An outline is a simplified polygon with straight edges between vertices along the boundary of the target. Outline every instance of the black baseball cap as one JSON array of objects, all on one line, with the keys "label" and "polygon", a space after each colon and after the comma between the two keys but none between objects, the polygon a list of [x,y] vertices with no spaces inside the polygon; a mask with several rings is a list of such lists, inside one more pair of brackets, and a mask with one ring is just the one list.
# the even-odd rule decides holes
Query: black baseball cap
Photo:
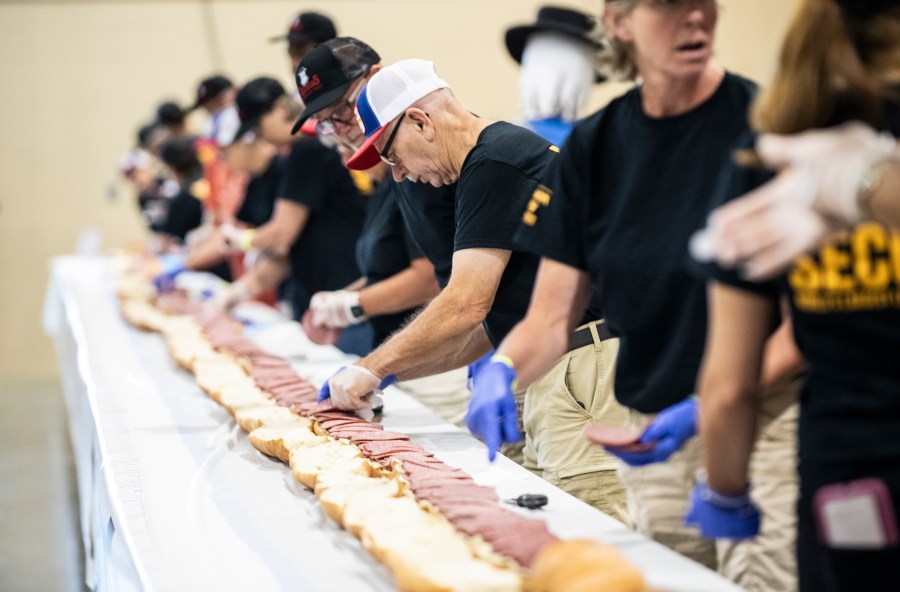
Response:
[{"label": "black baseball cap", "polygon": [[895,8],[900,7],[898,0],[836,0],[836,2],[847,17],[852,18],[867,18],[887,9],[893,7]]},{"label": "black baseball cap", "polygon": [[340,37],[320,44],[303,57],[298,66],[295,77],[299,93],[305,108],[291,132],[296,133],[307,119],[319,111],[327,107],[343,95],[356,79],[363,75],[374,65],[380,63],[381,58],[370,46],[353,37]]},{"label": "black baseball cap", "polygon": [[276,79],[269,77],[259,77],[245,84],[237,94],[236,99],[236,105],[241,124],[235,136],[237,138],[243,137],[246,133],[258,126],[260,118],[272,110],[277,100],[287,94],[284,88]]},{"label": "black baseball cap", "polygon": [[179,125],[185,121],[185,112],[174,102],[166,102],[158,105],[156,116],[156,121],[161,124],[168,125]]},{"label": "black baseball cap", "polygon": [[232,88],[233,84],[230,79],[222,75],[215,75],[201,81],[196,90],[196,98],[195,102],[189,109],[194,110],[222,94],[225,91]]},{"label": "black baseball cap", "polygon": [[269,42],[276,42],[287,40],[289,44],[298,44],[306,42],[311,42],[318,44],[336,37],[336,29],[332,19],[322,14],[314,12],[304,12],[297,15],[291,23],[286,34],[271,37]]}]

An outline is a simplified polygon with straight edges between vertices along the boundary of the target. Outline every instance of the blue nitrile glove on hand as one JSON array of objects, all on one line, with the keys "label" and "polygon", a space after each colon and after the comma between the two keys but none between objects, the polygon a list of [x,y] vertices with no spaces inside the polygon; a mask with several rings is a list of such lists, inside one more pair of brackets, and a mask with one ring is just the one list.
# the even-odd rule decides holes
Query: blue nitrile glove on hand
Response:
[{"label": "blue nitrile glove on hand", "polygon": [[472,434],[484,441],[488,448],[488,459],[493,462],[502,444],[510,444],[520,441],[522,437],[518,429],[518,417],[517,406],[513,391],[515,389],[516,375],[511,359],[507,356],[497,354],[493,356],[490,361],[482,366],[474,380],[475,385],[466,416],[464,421]]},{"label": "blue nitrile glove on hand", "polygon": [[[329,379],[324,382],[320,390],[317,400],[320,403],[330,398],[331,396],[330,386],[329,386],[331,379],[344,371],[348,367],[341,367],[338,371],[333,374]],[[377,389],[382,391],[389,386],[393,384],[398,380],[395,374],[391,374],[381,380],[381,381],[377,388]]]},{"label": "blue nitrile glove on hand", "polygon": [[692,397],[667,408],[660,412],[654,420],[646,427],[639,440],[640,444],[653,444],[651,449],[640,451],[628,452],[610,448],[605,449],[611,454],[619,458],[630,466],[642,466],[667,460],[676,452],[682,448],[687,441],[697,433],[698,414],[697,401]]},{"label": "blue nitrile glove on hand", "polygon": [[758,535],[760,526],[760,513],[755,504],[749,498],[749,486],[746,491],[738,495],[724,495],[710,488],[706,482],[701,480],[695,485],[691,498],[691,506],[685,518],[685,524],[698,526],[703,536],[712,539],[748,539]]},{"label": "blue nitrile glove on hand", "polygon": [[157,291],[161,293],[169,292],[175,290],[175,277],[186,269],[185,266],[186,257],[182,255],[167,254],[160,257],[161,271],[153,280],[154,285]]},{"label": "blue nitrile glove on hand", "polygon": [[467,386],[471,393],[474,389],[474,378],[486,364],[490,362],[491,358],[494,354],[493,349],[472,363],[468,365],[467,369],[468,373],[467,378]]}]

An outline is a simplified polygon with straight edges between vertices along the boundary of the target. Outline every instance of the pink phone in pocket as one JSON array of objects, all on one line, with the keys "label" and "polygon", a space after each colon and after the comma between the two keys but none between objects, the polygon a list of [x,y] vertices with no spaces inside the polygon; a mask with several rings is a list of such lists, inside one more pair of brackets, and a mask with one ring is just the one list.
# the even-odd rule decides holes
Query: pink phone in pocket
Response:
[{"label": "pink phone in pocket", "polygon": [[898,532],[896,516],[889,489],[881,479],[868,478],[847,483],[828,485],[819,489],[814,496],[813,507],[818,525],[820,540],[829,547],[839,549],[880,549],[898,544]]}]

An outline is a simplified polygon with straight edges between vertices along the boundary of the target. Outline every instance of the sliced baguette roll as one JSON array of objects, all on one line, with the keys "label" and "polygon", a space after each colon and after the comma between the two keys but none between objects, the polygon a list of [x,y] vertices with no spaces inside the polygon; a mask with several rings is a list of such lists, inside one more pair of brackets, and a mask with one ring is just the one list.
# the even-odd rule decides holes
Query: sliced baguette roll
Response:
[{"label": "sliced baguette roll", "polygon": [[266,455],[275,457],[286,463],[289,463],[291,450],[305,446],[317,446],[325,443],[328,439],[315,435],[307,426],[279,427],[275,428],[267,427],[258,428],[249,434],[249,440],[255,448]]},{"label": "sliced baguette roll", "polygon": [[592,592],[601,590],[605,592],[646,592],[646,585],[640,573],[615,548],[590,540],[556,541],[546,546],[538,556],[532,568],[532,573],[526,584],[526,591],[531,592]]},{"label": "sliced baguette roll", "polygon": [[294,477],[302,484],[310,489],[315,490],[318,474],[326,469],[362,475],[368,475],[368,461],[364,459],[360,450],[354,445],[341,441],[330,440],[326,437],[320,437],[326,442],[317,446],[299,446],[290,451],[289,461]]},{"label": "sliced baguette roll", "polygon": [[122,313],[125,319],[130,323],[141,330],[157,332],[162,330],[165,320],[166,315],[146,300],[130,298],[122,301],[121,306]]},{"label": "sliced baguette roll", "polygon": [[442,591],[501,592],[521,590],[522,581],[517,571],[497,566],[477,558],[469,546],[465,536],[440,514],[428,512],[409,494],[392,495],[380,490],[364,495],[352,495],[346,501],[343,515],[345,528],[360,538],[366,548],[391,569],[401,590],[421,592]]},{"label": "sliced baguette roll", "polygon": [[399,491],[399,485],[397,481],[386,477],[371,477],[343,471],[327,470],[319,473],[316,482],[315,493],[321,505],[328,516],[340,524],[343,524],[343,513],[348,499],[356,495],[369,495],[380,494],[393,495]]},{"label": "sliced baguette roll", "polygon": [[218,392],[218,402],[222,405],[233,415],[240,409],[271,403],[271,400],[257,387],[252,379],[242,374],[240,379],[236,379],[229,383],[223,385]]},{"label": "sliced baguette roll", "polygon": [[234,416],[237,423],[248,433],[262,427],[278,428],[297,427],[311,428],[311,423],[309,419],[297,415],[288,408],[278,406],[270,400],[265,404],[243,407],[236,410]]}]

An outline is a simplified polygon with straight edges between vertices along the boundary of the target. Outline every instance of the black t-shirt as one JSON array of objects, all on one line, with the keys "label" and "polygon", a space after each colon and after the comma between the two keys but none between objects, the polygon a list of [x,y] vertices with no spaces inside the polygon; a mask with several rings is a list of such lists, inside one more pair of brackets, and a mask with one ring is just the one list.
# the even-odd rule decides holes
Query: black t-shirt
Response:
[{"label": "black t-shirt", "polygon": [[512,254],[501,278],[493,304],[484,324],[488,336],[495,348],[525,314],[529,304],[539,260],[537,256],[524,252],[514,239],[522,211],[535,193],[541,190],[551,164],[558,156],[558,148],[530,131],[506,122],[497,122],[485,128],[463,163],[456,189],[454,251],[475,248],[486,248],[510,250]]},{"label": "black t-shirt", "polygon": [[198,183],[206,183],[201,177],[194,177],[183,183],[178,193],[170,204],[166,219],[160,227],[159,232],[176,237],[183,241],[188,233],[201,225],[203,218],[203,210],[201,201],[195,194]]},{"label": "black t-shirt", "polygon": [[[783,292],[790,298],[795,339],[808,364],[807,380],[801,398],[801,413],[799,425],[800,469],[807,492],[822,484],[875,475],[885,476],[894,488],[900,488],[900,349],[900,233],[870,221],[834,235],[817,252],[799,257],[783,277],[762,284],[742,280],[733,272],[702,265],[703,272],[717,281],[776,299]],[[733,164],[723,174],[718,196],[718,204],[742,195],[771,179],[773,173],[743,168]],[[890,107],[887,131],[900,137],[900,107]],[[755,138],[748,134],[742,145],[752,147]],[[847,115],[837,118],[835,124],[847,119]]]},{"label": "black t-shirt", "polygon": [[[367,279],[367,285],[371,285],[387,279],[408,268],[412,260],[423,257],[422,252],[411,239],[404,223],[398,204],[397,183],[389,178],[381,182],[369,200],[362,231],[356,246],[356,255],[357,263],[362,273]],[[397,313],[371,317],[370,322],[374,330],[374,343],[378,345],[394,333],[415,309]]]},{"label": "black t-shirt", "polygon": [[426,183],[416,183],[409,181],[396,184],[397,192],[397,202],[409,235],[414,243],[434,267],[436,279],[442,289],[448,284],[451,272],[456,219],[456,184],[436,188]]},{"label": "black t-shirt", "polygon": [[274,208],[275,201],[279,194],[284,167],[284,158],[276,155],[271,160],[266,170],[258,175],[254,176],[247,185],[242,203],[236,215],[236,219],[251,226],[257,227],[263,225],[271,219]]},{"label": "black t-shirt", "polygon": [[361,274],[355,260],[355,246],[361,232],[367,199],[359,191],[349,171],[343,165],[336,150],[327,148],[314,138],[304,138],[295,143],[287,159],[278,196],[305,206],[309,209],[309,216],[303,231],[291,247],[290,256],[292,273],[298,284],[294,300],[295,309],[299,315],[307,309],[311,296],[318,291],[329,291],[342,288],[359,278]]},{"label": "black t-shirt", "polygon": [[601,306],[610,331],[620,339],[615,388],[619,402],[646,413],[658,412],[693,393],[705,342],[706,320],[705,282],[688,272],[684,264],[690,234],[704,223],[720,171],[731,158],[731,147],[748,127],[747,111],[756,89],[754,83],[727,72],[720,86],[707,101],[687,113],[667,118],[649,118],[642,109],[640,87],[633,89],[576,126],[565,145],[548,182],[553,191],[524,213],[517,237],[522,244],[547,257],[589,272],[595,287],[594,307]]}]

